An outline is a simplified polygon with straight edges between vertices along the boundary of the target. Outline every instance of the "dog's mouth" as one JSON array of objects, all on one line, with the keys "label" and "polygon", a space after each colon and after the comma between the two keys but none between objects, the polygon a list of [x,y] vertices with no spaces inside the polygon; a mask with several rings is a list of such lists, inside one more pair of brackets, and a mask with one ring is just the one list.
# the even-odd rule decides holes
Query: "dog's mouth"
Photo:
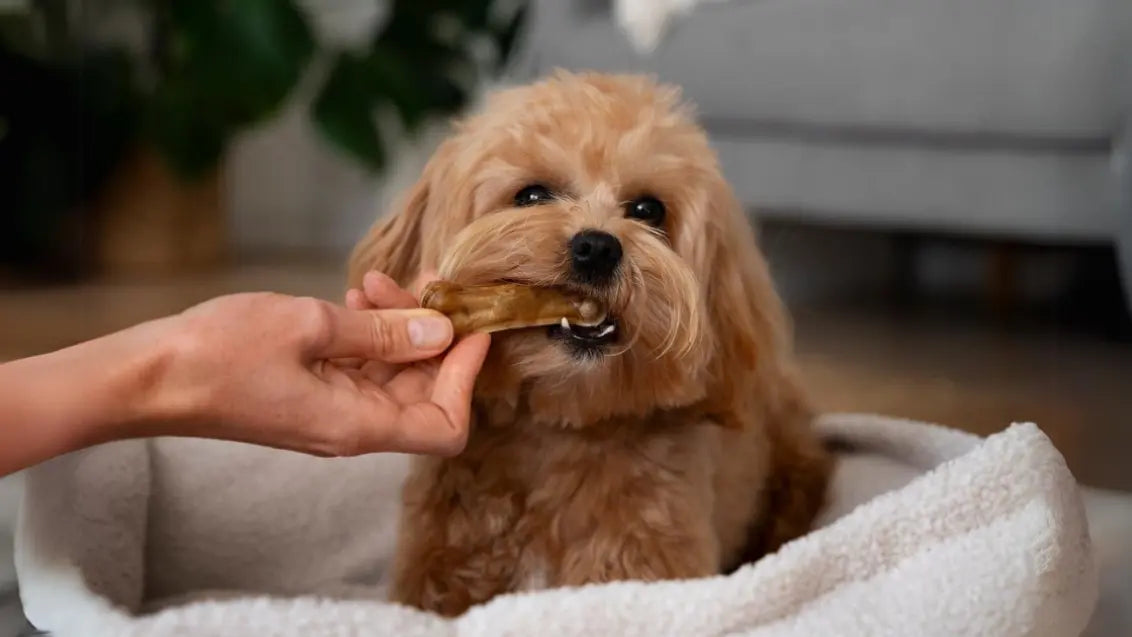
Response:
[{"label": "dog's mouth", "polygon": [[612,315],[608,313],[600,323],[590,326],[571,324],[565,317],[557,324],[547,327],[547,333],[549,338],[562,342],[574,347],[589,349],[597,349],[617,342],[619,334],[617,319]]}]

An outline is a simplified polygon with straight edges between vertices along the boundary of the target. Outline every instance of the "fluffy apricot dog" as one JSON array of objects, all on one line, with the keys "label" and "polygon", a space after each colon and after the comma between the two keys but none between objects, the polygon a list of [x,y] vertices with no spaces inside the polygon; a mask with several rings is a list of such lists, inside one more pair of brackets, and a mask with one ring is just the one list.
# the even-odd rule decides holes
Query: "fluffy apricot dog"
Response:
[{"label": "fluffy apricot dog", "polygon": [[508,591],[630,579],[651,580],[707,576],[730,570],[805,532],[821,504],[829,471],[829,458],[810,428],[812,414],[795,376],[788,322],[744,213],[721,173],[716,157],[675,90],[642,77],[563,73],[538,83],[497,93],[482,112],[465,120],[437,151],[394,214],[378,221],[356,249],[350,266],[353,286],[368,269],[381,270],[406,286],[423,269],[437,268],[442,279],[471,286],[504,282],[563,289],[599,302],[609,310],[604,322],[587,327],[566,324],[497,332],[475,391],[472,429],[466,450],[456,458],[417,457],[406,484],[392,595],[396,601],[451,616]]}]

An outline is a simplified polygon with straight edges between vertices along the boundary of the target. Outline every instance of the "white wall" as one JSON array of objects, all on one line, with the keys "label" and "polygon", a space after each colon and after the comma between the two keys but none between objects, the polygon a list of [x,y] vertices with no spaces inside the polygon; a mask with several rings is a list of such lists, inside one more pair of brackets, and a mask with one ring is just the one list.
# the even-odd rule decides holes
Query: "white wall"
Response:
[{"label": "white wall", "polygon": [[[279,117],[242,136],[232,149],[226,168],[226,192],[234,246],[240,252],[267,252],[291,249],[346,250],[375,216],[381,180],[327,144],[309,120],[309,104],[325,70],[325,60],[320,60],[311,68],[311,73]],[[344,47],[356,46],[366,41],[383,12],[386,3],[372,0],[306,0],[303,4],[307,9],[321,41]]]},{"label": "white wall", "polygon": [[374,196],[379,183],[376,178],[337,154],[320,139],[308,119],[305,104],[295,102],[281,117],[258,129],[245,134],[232,150],[226,165],[225,186],[234,247],[240,252],[277,251],[283,249],[335,249],[342,247],[344,238],[362,226],[359,219],[374,214]]},{"label": "white wall", "polygon": [[346,253],[378,216],[395,198],[415,181],[428,157],[447,131],[447,123],[440,122],[423,130],[416,136],[390,145],[388,169],[380,175],[369,172],[326,142],[310,122],[305,106],[299,97],[278,119],[244,135],[233,148],[228,160],[225,181],[233,244],[239,253],[267,253],[293,249]]},{"label": "white wall", "polygon": [[[238,252],[278,251],[292,249],[341,250],[350,245],[374,217],[376,193],[380,191],[380,180],[326,144],[309,121],[309,104],[325,71],[327,60],[316,60],[304,81],[280,114],[257,129],[245,132],[236,141],[226,162],[225,187],[233,242]],[[310,18],[319,42],[339,48],[352,48],[365,44],[387,9],[388,0],[299,0]],[[148,42],[147,24],[132,0],[72,0],[85,35],[92,40],[123,44],[141,53]]]}]

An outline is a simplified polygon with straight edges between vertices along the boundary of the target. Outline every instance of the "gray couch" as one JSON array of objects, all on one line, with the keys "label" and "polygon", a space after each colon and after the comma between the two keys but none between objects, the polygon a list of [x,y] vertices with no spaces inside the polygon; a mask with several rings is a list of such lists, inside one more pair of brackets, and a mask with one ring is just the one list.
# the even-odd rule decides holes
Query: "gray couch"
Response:
[{"label": "gray couch", "polygon": [[1132,101],[1132,0],[738,0],[703,4],[676,23],[652,56],[637,55],[613,20],[609,0],[536,0],[529,46],[522,59],[521,75],[533,76],[556,68],[649,72],[682,86],[695,104],[741,197],[764,215],[821,223],[1004,238],[1043,243],[1115,243],[1120,247],[1126,286],[1132,283],[1132,168],[1124,174],[1126,199],[1121,200],[1120,162],[1132,163]]}]

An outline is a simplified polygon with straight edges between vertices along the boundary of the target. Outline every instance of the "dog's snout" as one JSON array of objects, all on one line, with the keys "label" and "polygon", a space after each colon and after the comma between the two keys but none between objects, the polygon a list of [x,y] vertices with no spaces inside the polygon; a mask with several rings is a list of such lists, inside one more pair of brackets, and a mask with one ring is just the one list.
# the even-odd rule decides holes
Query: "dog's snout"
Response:
[{"label": "dog's snout", "polygon": [[609,279],[616,269],[622,258],[622,245],[616,237],[606,232],[590,229],[578,233],[570,241],[571,262],[574,273],[586,282],[600,283]]}]

